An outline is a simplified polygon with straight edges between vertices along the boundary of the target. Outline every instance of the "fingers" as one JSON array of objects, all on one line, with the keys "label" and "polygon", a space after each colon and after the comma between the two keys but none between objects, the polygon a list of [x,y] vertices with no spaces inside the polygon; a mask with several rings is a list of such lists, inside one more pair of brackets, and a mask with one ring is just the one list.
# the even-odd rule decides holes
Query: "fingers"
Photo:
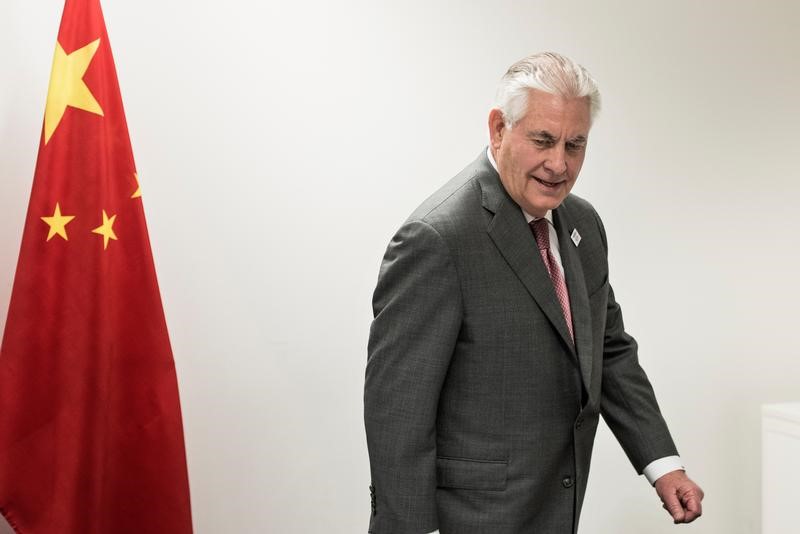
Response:
[{"label": "fingers", "polygon": [[689,523],[700,517],[702,513],[700,505],[694,499],[690,499],[686,504],[685,513],[683,521],[685,523]]},{"label": "fingers", "polygon": [[702,515],[702,506],[701,502],[703,497],[702,492],[698,487],[697,492],[690,490],[680,496],[680,500],[685,510],[685,513],[683,522],[690,523]]},{"label": "fingers", "polygon": [[704,494],[701,488],[691,480],[682,471],[666,474],[659,478],[655,484],[656,490],[662,501],[664,509],[670,514],[675,524],[682,523],[690,523],[702,515],[702,502]]},{"label": "fingers", "polygon": [[685,519],[685,512],[683,506],[678,498],[677,493],[671,492],[663,496],[663,506],[672,517],[675,524],[683,523]]}]

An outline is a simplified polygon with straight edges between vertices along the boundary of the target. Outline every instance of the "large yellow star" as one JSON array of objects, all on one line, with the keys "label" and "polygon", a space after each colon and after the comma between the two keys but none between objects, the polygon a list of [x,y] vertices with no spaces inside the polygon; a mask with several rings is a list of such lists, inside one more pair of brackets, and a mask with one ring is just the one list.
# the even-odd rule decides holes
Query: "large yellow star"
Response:
[{"label": "large yellow star", "polygon": [[61,45],[57,42],[52,68],[45,112],[45,144],[47,144],[60,123],[67,106],[69,106],[103,116],[103,110],[84,82],[83,77],[99,46],[100,38],[67,55]]},{"label": "large yellow star", "polygon": [[116,214],[109,218],[105,210],[102,210],[103,224],[100,226],[92,230],[92,232],[103,236],[104,242],[104,250],[107,249],[109,239],[117,240],[117,237],[113,230],[113,225],[115,221]]},{"label": "large yellow star", "polygon": [[66,231],[66,225],[73,220],[76,216],[67,216],[61,214],[59,203],[57,201],[53,216],[44,216],[40,218],[49,225],[49,231],[46,240],[48,242],[56,235],[60,236],[65,240],[69,240]]}]

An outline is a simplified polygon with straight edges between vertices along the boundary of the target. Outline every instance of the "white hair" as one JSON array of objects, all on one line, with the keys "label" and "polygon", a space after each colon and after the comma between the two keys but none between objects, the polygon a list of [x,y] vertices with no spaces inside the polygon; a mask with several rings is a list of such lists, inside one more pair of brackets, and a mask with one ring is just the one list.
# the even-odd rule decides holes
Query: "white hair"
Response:
[{"label": "white hair", "polygon": [[511,128],[526,114],[529,91],[533,89],[568,98],[588,97],[590,116],[593,121],[600,109],[600,94],[596,82],[585,68],[566,57],[552,52],[544,52],[525,57],[512,65],[503,77],[498,85],[494,107],[502,112],[506,127]]}]

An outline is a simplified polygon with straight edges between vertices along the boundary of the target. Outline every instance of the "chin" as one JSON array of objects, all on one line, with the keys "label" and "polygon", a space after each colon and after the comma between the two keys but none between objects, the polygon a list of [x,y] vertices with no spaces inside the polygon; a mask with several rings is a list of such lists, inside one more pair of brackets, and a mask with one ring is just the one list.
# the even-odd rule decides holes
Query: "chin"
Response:
[{"label": "chin", "polygon": [[531,215],[537,217],[541,217],[545,215],[548,210],[555,210],[560,205],[564,198],[560,199],[553,199],[552,201],[542,202],[541,201],[534,204],[529,202],[524,205],[526,205],[525,210]]}]

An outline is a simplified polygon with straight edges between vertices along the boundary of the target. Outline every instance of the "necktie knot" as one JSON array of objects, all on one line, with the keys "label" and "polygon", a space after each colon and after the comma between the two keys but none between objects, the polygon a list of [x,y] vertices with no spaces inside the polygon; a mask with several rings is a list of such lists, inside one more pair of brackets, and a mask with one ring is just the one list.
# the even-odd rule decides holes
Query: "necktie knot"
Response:
[{"label": "necktie knot", "polygon": [[541,218],[530,222],[530,225],[534,234],[538,247],[540,251],[547,250],[550,248],[549,239],[549,224],[546,218]]}]

